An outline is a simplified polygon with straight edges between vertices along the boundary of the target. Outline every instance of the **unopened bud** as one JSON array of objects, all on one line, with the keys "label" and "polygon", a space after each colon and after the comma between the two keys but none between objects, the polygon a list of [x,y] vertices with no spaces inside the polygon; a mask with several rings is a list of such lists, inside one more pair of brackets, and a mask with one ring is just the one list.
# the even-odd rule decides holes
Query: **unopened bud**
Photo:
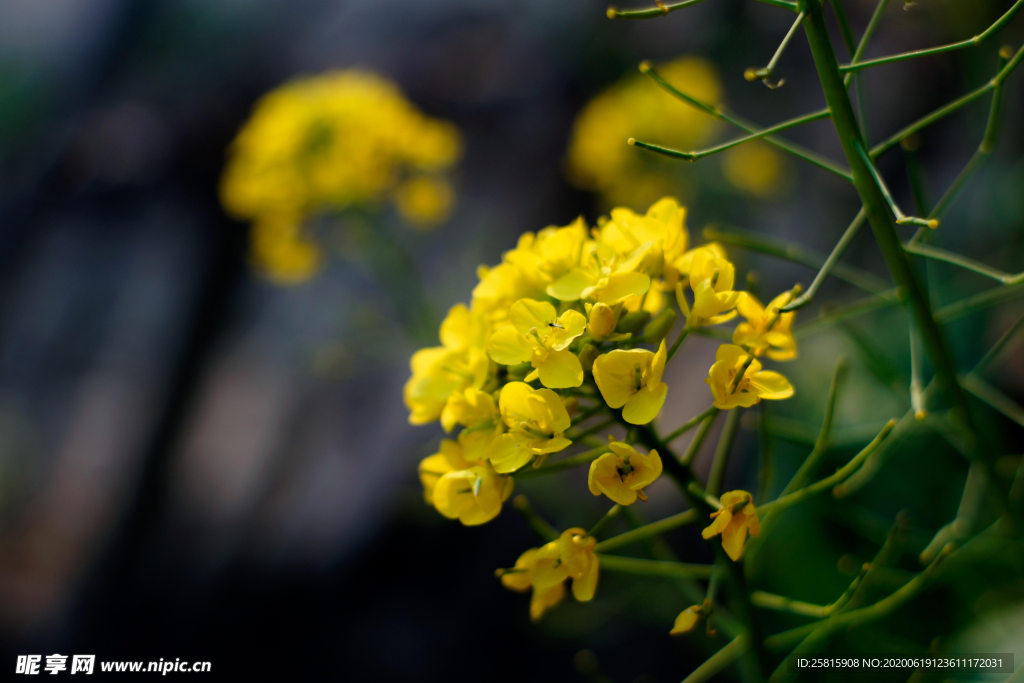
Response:
[{"label": "unopened bud", "polygon": [[620,333],[628,333],[632,334],[638,332],[647,323],[651,316],[650,312],[642,310],[638,311],[632,312],[626,314],[621,317],[615,330]]},{"label": "unopened bud", "polygon": [[665,339],[674,326],[677,316],[673,308],[666,307],[648,323],[643,335],[643,341],[650,344],[658,344]]},{"label": "unopened bud", "polygon": [[586,372],[592,372],[593,365],[595,361],[600,355],[600,351],[594,346],[586,343],[578,355],[581,365]]},{"label": "unopened bud", "polygon": [[591,308],[587,331],[593,338],[599,341],[603,340],[614,331],[616,325],[615,312],[607,304],[601,303],[597,303]]}]

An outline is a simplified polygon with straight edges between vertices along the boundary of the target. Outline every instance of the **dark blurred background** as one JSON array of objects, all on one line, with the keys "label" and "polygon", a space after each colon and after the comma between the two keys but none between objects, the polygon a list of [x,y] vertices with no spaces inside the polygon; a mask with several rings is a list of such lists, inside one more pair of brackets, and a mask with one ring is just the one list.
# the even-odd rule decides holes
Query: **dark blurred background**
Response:
[{"label": "dark blurred background", "polygon": [[[788,84],[775,92],[741,78],[745,67],[767,63],[793,15],[748,0],[714,0],[652,22],[609,22],[603,0],[289,0],[6,0],[0,4],[0,617],[4,671],[19,653],[94,653],[101,659],[202,659],[227,678],[261,673],[426,681],[679,680],[704,658],[708,640],[668,638],[673,616],[690,603],[669,584],[606,575],[593,605],[562,604],[537,626],[528,622],[526,597],[503,590],[492,572],[538,541],[511,509],[481,529],[451,523],[423,505],[415,464],[434,450],[440,427],[408,427],[401,394],[413,349],[371,269],[339,250],[315,279],[294,288],[269,284],[248,268],[247,226],[225,216],[216,195],[226,147],[260,95],[295,75],[360,65],[394,79],[426,113],[456,122],[465,137],[465,155],[456,173],[459,204],[453,219],[435,231],[406,237],[438,322],[449,305],[468,300],[477,264],[496,263],[521,232],[600,215],[600,201],[566,182],[562,171],[573,118],[589,98],[646,59],[698,54],[718,65],[728,106],[765,126],[823,104],[804,38],[798,34],[779,67]],[[900,509],[914,508],[922,535],[953,518],[966,465],[942,442],[919,445],[927,464],[902,456],[888,483],[864,495],[859,530],[815,515],[795,521],[785,538],[802,536],[800,564],[831,577],[798,598],[828,603],[850,580],[835,570],[844,546],[861,543],[866,557]],[[894,311],[856,321],[858,333],[893,362],[880,370],[851,335],[837,329],[804,339],[802,361],[786,367],[798,392],[777,414],[816,431],[832,364],[841,352],[854,359],[849,392],[841,396],[839,428],[878,424],[908,409],[909,356],[902,313]],[[685,190],[691,235],[713,220],[800,242],[826,254],[858,208],[851,187],[813,167],[788,163],[789,191],[738,201],[710,159],[700,188]],[[943,225],[942,245],[1016,273],[1024,262],[1024,75],[1008,80],[1002,143]],[[1024,40],[1022,19],[979,49],[871,71],[867,80],[874,141],[992,77],[998,45]],[[1012,4],[1006,0],[920,0],[912,12],[894,2],[869,54],[878,55],[970,37]],[[977,146],[985,122],[987,100],[953,115],[921,136],[933,202]],[[557,527],[593,524],[603,508],[576,471],[556,482],[533,480],[520,486]],[[704,378],[716,344],[701,338],[671,371],[665,425],[688,418],[708,405]],[[1023,310],[1013,301],[950,326],[953,347],[968,368]],[[766,297],[814,275],[805,267],[733,249],[740,273],[755,268]],[[945,303],[992,285],[977,275],[941,269],[933,296]],[[1009,396],[1024,399],[1024,360],[1018,346],[1004,354],[992,381]],[[754,487],[757,437],[744,430],[729,475],[729,487]],[[826,121],[793,131],[792,138],[839,159],[839,144]],[[884,267],[866,230],[846,258],[884,277]],[[1007,452],[1020,452],[1021,426],[992,412],[989,426]],[[881,164],[901,203],[913,206],[897,151]],[[670,537],[678,552],[692,562],[708,559],[694,529]],[[672,489],[661,487],[645,509],[652,518],[680,509]],[[808,449],[798,440],[777,445],[780,467],[792,471]],[[875,3],[847,0],[846,7],[858,32]],[[858,295],[830,282],[820,299],[846,302]],[[764,571],[782,593],[787,574],[770,561]],[[963,598],[968,621],[980,597]],[[807,584],[789,572],[794,592]]]}]

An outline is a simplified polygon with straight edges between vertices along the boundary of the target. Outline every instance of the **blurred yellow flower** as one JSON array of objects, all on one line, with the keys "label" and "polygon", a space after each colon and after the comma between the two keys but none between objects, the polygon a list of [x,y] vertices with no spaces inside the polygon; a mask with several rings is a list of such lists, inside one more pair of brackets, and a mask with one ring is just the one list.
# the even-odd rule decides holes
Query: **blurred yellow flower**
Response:
[{"label": "blurred yellow flower", "polygon": [[646,424],[652,421],[659,413],[667,395],[667,385],[661,381],[667,358],[666,346],[663,339],[656,354],[644,349],[614,350],[597,358],[593,366],[593,375],[606,404],[613,409],[623,408],[622,418],[631,424]]},{"label": "blurred yellow flower", "polygon": [[514,484],[512,477],[499,475],[488,465],[484,464],[445,473],[434,484],[433,503],[437,510],[446,517],[459,520],[465,525],[470,526],[484,524],[500,514],[502,504],[511,494]]},{"label": "blurred yellow flower", "polygon": [[[740,292],[733,291],[735,272],[733,264],[708,247],[696,248],[690,258],[689,273],[689,281],[694,294],[694,301],[686,323],[691,327],[719,324],[735,317],[737,313],[735,308],[740,296]],[[681,296],[681,292],[677,292],[677,298]]]},{"label": "blurred yellow flower", "polygon": [[604,494],[619,505],[632,505],[638,497],[646,501],[643,488],[654,482],[662,472],[662,461],[656,450],[652,450],[648,455],[641,454],[628,444],[614,441],[609,444],[611,452],[604,454],[591,463],[588,479],[588,488],[595,497]]},{"label": "blurred yellow flower", "polygon": [[424,458],[420,463],[418,470],[421,483],[424,488],[424,498],[429,505],[434,506],[434,489],[437,482],[441,477],[450,472],[467,468],[476,463],[470,463],[463,456],[463,450],[457,442],[449,439],[442,439],[439,448],[439,452]]},{"label": "blurred yellow flower", "polygon": [[317,266],[316,246],[300,237],[298,228],[304,218],[315,212],[337,211],[353,205],[375,207],[393,196],[405,218],[420,225],[443,219],[451,209],[454,195],[448,182],[437,175],[452,166],[461,155],[461,136],[452,124],[425,116],[388,80],[358,68],[295,79],[263,96],[228,149],[228,160],[221,181],[220,194],[223,205],[233,216],[258,223],[288,219],[294,225],[290,239],[305,247],[305,253],[290,253],[281,235],[271,245],[258,229],[254,235],[254,257],[279,281],[294,281],[310,276]]},{"label": "blurred yellow flower", "polygon": [[788,380],[781,374],[770,371],[763,371],[761,363],[741,347],[723,343],[716,352],[716,362],[711,366],[706,383],[710,386],[713,397],[713,405],[720,409],[731,409],[737,407],[750,407],[763,399],[778,400],[789,398],[794,392]]},{"label": "blurred yellow flower", "polygon": [[750,536],[757,536],[759,532],[759,523],[752,497],[749,492],[739,490],[724,493],[720,500],[722,508],[709,516],[715,521],[702,531],[702,538],[709,539],[718,534],[722,535],[723,549],[733,561],[738,561],[742,554],[745,541],[749,532]]},{"label": "blurred yellow flower", "polygon": [[788,170],[786,161],[778,151],[764,143],[753,142],[740,145],[724,152],[722,165],[723,173],[727,181],[737,188],[756,197],[765,198],[776,195],[786,187],[786,174]]},{"label": "blurred yellow flower", "polygon": [[533,572],[540,550],[536,548],[531,548],[523,553],[517,560],[515,566],[510,570],[499,570],[502,584],[509,589],[521,592],[533,588],[530,606],[530,616],[532,621],[538,621],[547,609],[559,603],[565,595],[565,585],[563,580],[551,585],[539,587],[533,583]]},{"label": "blurred yellow flower", "polygon": [[[575,121],[567,156],[567,173],[572,183],[583,189],[599,192],[609,206],[619,204],[636,208],[649,204],[660,196],[673,193],[675,188],[673,160],[641,153],[625,144],[630,136],[679,149],[691,149],[708,139],[716,126],[711,116],[669,96],[646,76],[636,74],[625,77],[599,94],[586,104]],[[657,67],[664,78],[692,96],[716,106],[721,100],[721,85],[714,65],[696,57],[686,56]]]}]

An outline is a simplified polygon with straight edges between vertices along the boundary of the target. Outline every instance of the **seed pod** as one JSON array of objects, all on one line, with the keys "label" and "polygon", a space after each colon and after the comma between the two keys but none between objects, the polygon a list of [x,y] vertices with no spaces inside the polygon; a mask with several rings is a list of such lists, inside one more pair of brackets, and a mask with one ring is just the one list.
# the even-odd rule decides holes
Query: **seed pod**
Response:
[{"label": "seed pod", "polygon": [[675,324],[677,316],[675,312],[672,308],[666,307],[650,321],[643,333],[643,341],[650,344],[657,344],[667,337]]},{"label": "seed pod", "polygon": [[621,317],[616,328],[616,332],[623,333],[630,333],[635,334],[647,323],[652,315],[647,311],[641,310],[625,314]]},{"label": "seed pod", "polygon": [[600,355],[600,351],[594,346],[590,344],[586,344],[578,355],[579,360],[583,368],[587,372],[592,372],[594,362]]}]

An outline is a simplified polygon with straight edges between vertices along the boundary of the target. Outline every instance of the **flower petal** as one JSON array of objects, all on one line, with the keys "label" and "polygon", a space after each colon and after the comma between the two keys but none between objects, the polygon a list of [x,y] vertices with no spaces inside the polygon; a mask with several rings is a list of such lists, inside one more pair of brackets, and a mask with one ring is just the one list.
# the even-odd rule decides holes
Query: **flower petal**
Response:
[{"label": "flower petal", "polygon": [[646,293],[650,285],[650,277],[646,274],[634,272],[612,274],[609,278],[607,286],[600,290],[597,297],[599,302],[605,303],[610,305],[621,301],[631,296],[638,296]]},{"label": "flower petal", "polygon": [[503,365],[514,365],[529,361],[533,352],[533,345],[524,335],[517,331],[515,327],[509,325],[497,330],[487,342],[487,351],[490,357],[496,362]]},{"label": "flower petal", "polygon": [[778,400],[788,398],[792,396],[794,392],[793,387],[785,377],[778,373],[770,371],[762,371],[748,374],[749,385],[756,392],[760,398],[771,400]]},{"label": "flower petal", "polygon": [[549,323],[555,321],[557,314],[555,309],[550,303],[529,299],[521,299],[512,304],[509,310],[509,320],[517,331],[525,336],[530,330],[536,328],[542,335],[546,333]]},{"label": "flower petal", "polygon": [[659,383],[652,386],[646,385],[627,401],[621,415],[626,422],[639,425],[649,423],[658,415],[667,395],[667,383]]},{"label": "flower petal", "polygon": [[574,301],[580,299],[582,291],[594,283],[595,279],[588,271],[580,268],[575,268],[568,273],[564,275],[546,288],[546,293],[550,296],[561,301]]},{"label": "flower petal", "polygon": [[538,369],[540,381],[546,388],[561,389],[582,386],[584,376],[581,364],[576,355],[567,350],[552,351]]}]

